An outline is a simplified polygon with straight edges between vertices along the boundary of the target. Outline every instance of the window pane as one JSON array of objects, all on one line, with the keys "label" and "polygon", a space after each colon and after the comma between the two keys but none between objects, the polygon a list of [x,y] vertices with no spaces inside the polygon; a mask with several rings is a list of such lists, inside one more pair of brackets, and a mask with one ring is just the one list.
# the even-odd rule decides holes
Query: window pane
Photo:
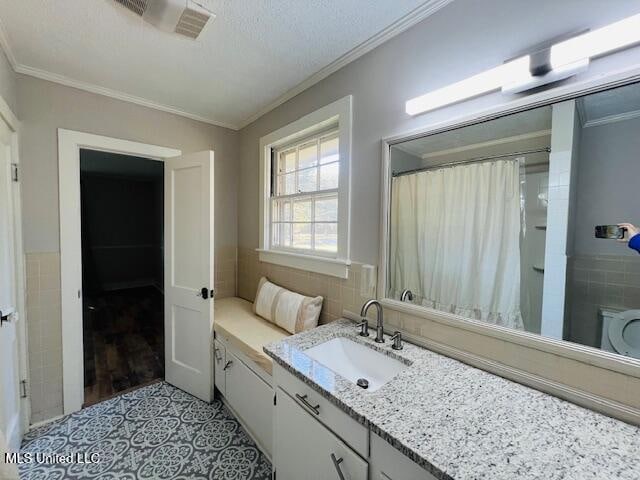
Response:
[{"label": "window pane", "polygon": [[293,237],[292,246],[295,248],[311,249],[311,223],[303,223],[301,224],[297,223],[292,225],[293,231]]},{"label": "window pane", "polygon": [[281,228],[282,224],[279,224],[275,223],[273,224],[272,225],[272,244],[275,246],[280,246],[281,244]]},{"label": "window pane", "polygon": [[315,207],[315,221],[326,221],[337,222],[337,217],[338,203],[337,198],[333,197],[329,197],[327,198],[320,198],[316,200]]},{"label": "window pane", "polygon": [[290,201],[283,201],[280,216],[280,221],[285,221],[283,222],[292,221],[291,203]]},{"label": "window pane", "polygon": [[315,225],[315,249],[318,250],[332,252],[337,252],[337,223],[324,223]]},{"label": "window pane", "polygon": [[321,158],[320,163],[323,164],[339,161],[339,146],[338,139],[336,136],[335,138],[327,139],[321,141],[320,152],[321,150]]},{"label": "window pane", "polygon": [[289,151],[280,153],[280,156],[278,168],[278,173],[281,174],[290,172],[295,170],[295,156],[296,154],[295,149]]},{"label": "window pane", "polygon": [[310,168],[310,169],[298,171],[298,188],[299,192],[304,192],[315,191],[318,189],[317,184],[317,174],[318,176],[317,168]]},{"label": "window pane", "polygon": [[278,182],[277,195],[285,195],[290,194],[297,193],[295,189],[295,179],[296,173],[292,173],[284,175],[278,177]]},{"label": "window pane", "polygon": [[298,169],[302,169],[314,166],[317,164],[317,144],[314,140],[314,142],[301,147],[300,146],[299,153]]},{"label": "window pane", "polygon": [[291,224],[287,223],[283,224],[280,224],[279,227],[281,231],[281,245],[285,247],[290,247],[291,245]]},{"label": "window pane", "polygon": [[311,200],[306,200],[304,201],[298,201],[294,202],[293,213],[293,221],[298,222],[311,222]]},{"label": "window pane", "polygon": [[338,188],[339,170],[339,163],[331,163],[333,164],[324,165],[320,167],[320,190]]},{"label": "window pane", "polygon": [[281,203],[275,200],[273,200],[271,204],[272,205],[271,216],[271,220],[272,222],[276,222],[280,221],[281,207]]}]

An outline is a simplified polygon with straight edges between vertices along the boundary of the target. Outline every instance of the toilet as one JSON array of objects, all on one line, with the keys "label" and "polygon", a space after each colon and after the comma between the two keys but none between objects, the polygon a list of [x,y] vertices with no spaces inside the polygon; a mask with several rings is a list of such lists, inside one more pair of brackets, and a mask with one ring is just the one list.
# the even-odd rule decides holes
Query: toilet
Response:
[{"label": "toilet", "polygon": [[604,350],[635,358],[640,359],[640,309],[622,311],[611,309],[601,309],[600,313],[603,320],[602,327],[602,335],[601,348]]}]

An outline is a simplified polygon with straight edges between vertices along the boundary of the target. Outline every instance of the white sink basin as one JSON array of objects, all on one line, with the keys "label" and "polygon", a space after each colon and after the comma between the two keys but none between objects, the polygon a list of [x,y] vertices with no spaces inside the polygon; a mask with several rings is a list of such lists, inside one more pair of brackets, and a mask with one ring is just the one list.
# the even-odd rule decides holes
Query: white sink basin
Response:
[{"label": "white sink basin", "polygon": [[356,384],[359,379],[366,379],[368,383],[367,391],[374,391],[378,389],[407,367],[404,363],[366,346],[340,336],[304,351],[305,354],[344,378]]}]

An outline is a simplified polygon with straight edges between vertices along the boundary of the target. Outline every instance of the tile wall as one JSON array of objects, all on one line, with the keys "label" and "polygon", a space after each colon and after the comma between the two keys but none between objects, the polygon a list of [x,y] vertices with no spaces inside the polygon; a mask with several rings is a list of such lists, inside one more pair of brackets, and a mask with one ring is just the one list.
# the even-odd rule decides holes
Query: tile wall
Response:
[{"label": "tile wall", "polygon": [[618,310],[640,309],[640,255],[633,256],[611,255],[590,256],[585,255],[574,257],[571,263],[571,275],[572,281],[570,287],[571,299],[571,320],[569,334],[571,340],[590,346],[599,347],[601,343],[602,321],[599,312],[599,308],[610,308]]},{"label": "tile wall", "polygon": [[[627,375],[507,341],[450,326],[433,320],[391,310],[387,308],[385,312],[385,328],[389,330],[400,330],[427,342],[434,342],[510,368],[522,373],[534,375],[544,380],[540,387],[551,393],[564,393],[554,389],[553,384],[570,387],[578,391],[596,395],[630,407],[640,419],[640,378]],[[368,297],[360,295],[360,264],[351,265],[348,280],[343,280],[326,276],[260,262],[254,249],[238,248],[238,296],[253,302],[259,278],[263,276],[285,287],[306,295],[323,295],[325,299],[320,322],[326,323],[342,316],[343,309],[356,314]],[[624,291],[629,295],[635,295],[631,287]],[[632,272],[628,279],[636,278]],[[511,375],[511,379],[518,380],[517,376]],[[371,316],[376,316],[372,309]]]},{"label": "tile wall", "polygon": [[62,396],[62,346],[60,292],[60,255],[56,252],[26,254],[26,268],[27,290],[26,300],[27,310],[27,328],[29,359],[29,387],[31,398],[32,423],[39,422],[62,414],[63,409]]}]

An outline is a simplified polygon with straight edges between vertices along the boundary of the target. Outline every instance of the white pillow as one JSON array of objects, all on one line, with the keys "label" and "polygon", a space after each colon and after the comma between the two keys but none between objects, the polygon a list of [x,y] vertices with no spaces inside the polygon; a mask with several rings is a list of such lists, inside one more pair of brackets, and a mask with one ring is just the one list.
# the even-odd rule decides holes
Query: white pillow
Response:
[{"label": "white pillow", "polygon": [[299,333],[317,327],[324,297],[307,297],[291,291],[270,282],[263,276],[259,282],[254,307],[255,314],[275,324],[293,334]]}]

